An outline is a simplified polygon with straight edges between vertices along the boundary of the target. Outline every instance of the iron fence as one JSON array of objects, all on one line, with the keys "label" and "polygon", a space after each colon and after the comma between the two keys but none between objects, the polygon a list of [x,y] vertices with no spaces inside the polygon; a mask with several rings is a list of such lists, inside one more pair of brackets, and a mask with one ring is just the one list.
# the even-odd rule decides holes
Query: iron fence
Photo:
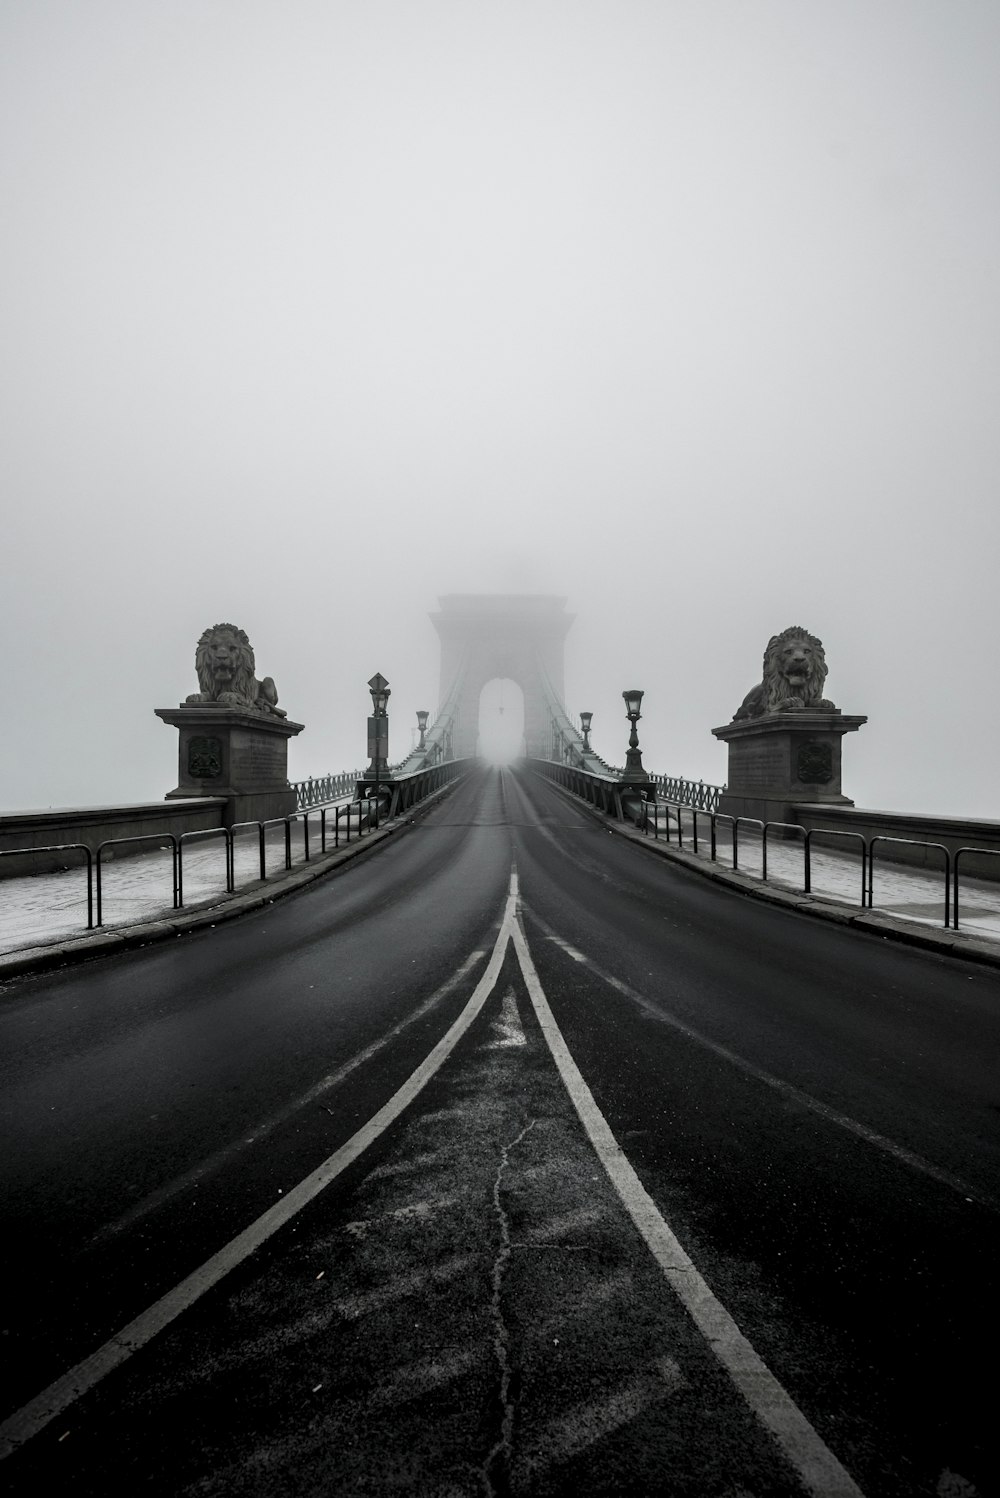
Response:
[{"label": "iron fence", "polygon": [[650,777],[655,784],[659,795],[666,801],[681,804],[689,808],[710,812],[716,812],[722,795],[726,788],[701,781],[695,782],[683,778],[664,775],[654,775]]},{"label": "iron fence", "polygon": [[380,817],[389,820],[403,814],[427,796],[468,771],[474,761],[470,759],[454,759],[418,769],[404,774],[392,775],[388,778],[360,777],[357,783],[355,805],[359,799],[375,799],[376,789],[380,805],[375,814],[377,827]]},{"label": "iron fence", "polygon": [[[870,851],[864,835],[859,832],[843,829],[819,829],[811,828],[806,831],[804,845],[804,893],[810,894],[812,890],[812,872],[811,849],[813,836],[818,834],[827,837],[836,837],[861,842],[861,897],[860,904],[863,909],[866,904],[866,880],[870,866]],[[870,897],[867,903],[871,906]]]},{"label": "iron fence", "polygon": [[151,833],[142,835],[108,839],[101,842],[96,849],[95,863],[96,881],[96,924],[99,929],[103,924],[102,885],[102,863],[105,850],[114,846],[155,841],[162,847],[169,844],[171,851],[172,885],[172,908],[177,910],[179,893],[178,850],[178,838],[171,833]]},{"label": "iron fence", "polygon": [[884,834],[877,834],[868,841],[868,907],[873,908],[873,887],[876,844],[881,843],[902,844],[938,850],[944,858],[945,885],[944,924],[946,928],[950,926],[951,904],[951,884],[952,864],[951,853],[943,844],[922,840],[892,837]]},{"label": "iron fence", "polygon": [[93,853],[88,845],[79,843],[48,845],[17,849],[0,850],[0,858],[33,855],[41,853],[80,851],[84,854],[86,871],[87,925],[87,929],[92,929],[94,925],[94,864]]},{"label": "iron fence", "polygon": [[[730,852],[733,870],[740,872],[740,829],[753,829],[761,838],[761,880],[768,881],[768,843],[776,834],[787,840],[790,835],[803,837],[803,894],[813,893],[813,838],[850,840],[860,853],[860,908],[874,909],[874,864],[877,844],[904,844],[933,851],[942,855],[944,881],[943,926],[959,929],[959,866],[962,855],[985,855],[1000,857],[1000,850],[961,847],[953,857],[945,845],[927,840],[895,838],[880,834],[867,838],[860,832],[845,829],[805,828],[797,824],[734,816],[691,804],[669,795],[653,801],[648,801],[635,819],[637,827],[658,841],[662,831],[668,844],[674,834],[679,848],[684,846],[684,812],[691,814],[692,851],[699,853],[698,817],[708,815],[710,834],[710,862],[718,861],[718,830],[721,823],[730,827]],[[532,768],[611,815],[622,818],[622,797],[637,788],[604,776],[554,762],[531,760]],[[669,777],[652,777],[658,791]],[[699,786],[703,783],[672,781],[673,785]],[[704,787],[709,794],[726,788]]]},{"label": "iron fence", "polygon": [[226,893],[232,893],[235,886],[235,877],[232,839],[230,830],[226,828],[210,828],[190,831],[180,835],[177,845],[177,908],[183,908],[183,851],[186,840],[203,839],[220,836],[224,839],[225,881]]},{"label": "iron fence", "polygon": [[384,784],[380,797],[361,793],[356,776],[335,776],[304,784],[335,788],[342,803],[346,794],[355,794],[356,800],[343,804],[311,806],[300,815],[239,823],[227,828],[198,829],[178,835],[162,832],[103,840],[94,852],[86,844],[78,843],[0,850],[0,857],[30,856],[42,853],[81,852],[86,864],[87,929],[104,927],[104,874],[110,850],[125,844],[154,843],[170,853],[171,909],[184,909],[184,853],[191,843],[212,838],[222,839],[225,893],[236,892],[236,841],[238,833],[254,830],[257,839],[260,882],[267,880],[267,828],[282,828],[284,870],[293,868],[293,825],[301,821],[304,862],[312,858],[310,811],[320,811],[321,852],[328,852],[331,812],[334,850],[379,828],[382,824],[412,809],[420,800],[467,771],[470,761],[450,761],[411,773]]},{"label": "iron fence", "polygon": [[349,799],[362,772],[357,771],[332,774],[290,783],[296,794],[296,810],[301,811],[322,806],[340,800]]},{"label": "iron fence", "polygon": [[990,857],[1000,857],[1000,850],[994,849],[985,849],[964,846],[955,851],[953,863],[953,929],[959,930],[959,871],[961,857],[966,854],[984,855]]}]

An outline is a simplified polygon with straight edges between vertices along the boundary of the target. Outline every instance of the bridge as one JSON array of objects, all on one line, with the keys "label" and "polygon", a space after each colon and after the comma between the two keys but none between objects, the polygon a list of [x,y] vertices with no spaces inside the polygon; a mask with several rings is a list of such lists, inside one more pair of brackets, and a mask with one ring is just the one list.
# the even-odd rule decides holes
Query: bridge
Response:
[{"label": "bridge", "polygon": [[[996,1087],[1000,943],[974,923],[994,858],[990,827],[880,820],[841,792],[841,741],[857,722],[830,706],[785,707],[721,724],[732,769],[725,788],[647,771],[639,742],[641,695],[625,691],[622,768],[602,761],[564,707],[563,648],[571,622],[563,600],[449,596],[440,601],[441,687],[411,754],[389,763],[390,683],[373,676],[368,766],[289,785],[273,767],[294,732],[260,682],[262,707],[202,700],[160,713],[178,731],[181,790],[148,814],[173,846],[106,862],[126,814],[58,824],[79,866],[23,877],[59,840],[7,846],[7,864],[38,892],[74,889],[81,912],[86,868],[104,878],[108,922],[0,964],[7,1280],[3,1469],[9,1492],[587,1494],[755,1495],[987,1495],[998,1481],[991,1380],[1000,1232]],[[524,697],[524,755],[491,767],[475,755],[482,687],[497,676],[517,682]],[[111,917],[149,867],[161,905],[132,927]],[[881,892],[910,882],[933,909],[906,921],[878,907]],[[820,867],[845,871],[851,897],[817,899]],[[214,861],[215,892],[192,900],[197,857]]]}]

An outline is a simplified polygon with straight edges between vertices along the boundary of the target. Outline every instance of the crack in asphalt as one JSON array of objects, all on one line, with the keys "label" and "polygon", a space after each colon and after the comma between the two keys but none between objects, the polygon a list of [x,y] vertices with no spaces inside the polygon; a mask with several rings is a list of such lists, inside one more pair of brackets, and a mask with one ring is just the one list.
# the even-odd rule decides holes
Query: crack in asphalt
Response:
[{"label": "crack in asphalt", "polygon": [[[500,1435],[483,1464],[480,1475],[488,1498],[499,1498],[499,1493],[506,1490],[512,1450],[514,1403],[510,1396],[511,1372],[509,1354],[509,1335],[503,1313],[501,1298],[504,1275],[512,1250],[509,1219],[501,1201],[502,1178],[508,1167],[510,1154],[534,1127],[537,1120],[531,1119],[509,1144],[503,1146],[493,1188],[493,1200],[498,1223],[500,1244],[493,1266],[492,1281],[491,1315],[494,1328],[493,1345],[500,1373],[500,1390],[501,1422]],[[498,1491],[491,1472],[498,1460],[502,1463],[504,1478],[503,1488]]]}]

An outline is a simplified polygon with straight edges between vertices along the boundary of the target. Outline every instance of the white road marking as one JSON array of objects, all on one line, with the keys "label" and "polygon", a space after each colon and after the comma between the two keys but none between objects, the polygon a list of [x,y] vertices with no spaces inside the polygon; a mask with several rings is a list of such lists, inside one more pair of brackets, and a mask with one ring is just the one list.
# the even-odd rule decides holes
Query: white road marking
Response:
[{"label": "white road marking", "polygon": [[455,1195],[438,1198],[418,1201],[373,1217],[352,1221],[344,1224],[343,1231],[362,1241],[373,1228],[380,1228],[393,1224],[409,1225],[426,1223],[439,1211],[455,1203],[458,1199]]},{"label": "white road marking", "polygon": [[454,1352],[438,1358],[430,1358],[394,1370],[388,1385],[369,1395],[365,1401],[366,1408],[391,1405],[418,1397],[429,1390],[442,1387],[468,1372],[486,1354],[482,1348],[472,1348]]},{"label": "white road marking", "polygon": [[533,1334],[536,1340],[544,1340],[571,1326],[582,1317],[591,1315],[595,1307],[603,1305],[619,1296],[631,1294],[634,1284],[632,1272],[628,1269],[622,1268],[608,1275],[594,1287],[586,1290],[576,1297],[571,1305],[564,1305],[556,1315],[534,1325]]},{"label": "white road marking", "polygon": [[554,934],[550,934],[547,939],[559,947],[569,956],[575,961],[582,964],[586,964],[587,960],[584,955],[562,938]]},{"label": "white road marking", "polygon": [[527,1234],[520,1242],[518,1246],[529,1246],[536,1243],[549,1243],[561,1238],[574,1231],[591,1226],[605,1215],[601,1209],[584,1207],[573,1210],[552,1218]]},{"label": "white road marking", "polygon": [[526,1045],[526,1039],[521,1022],[513,989],[508,989],[503,996],[500,1016],[495,1020],[492,1027],[496,1038],[489,1045],[489,1049],[517,1047]]},{"label": "white road marking", "polygon": [[579,1404],[548,1424],[541,1435],[527,1446],[523,1454],[526,1465],[534,1471],[544,1470],[555,1464],[567,1461],[632,1421],[654,1402],[663,1396],[663,1386],[650,1376],[639,1376],[606,1395]]},{"label": "white road marking", "polygon": [[815,1498],[864,1498],[860,1489],[789,1396],[702,1277],[650,1197],[620,1147],[574,1061],[553,1016],[536,971],[521,924],[515,922],[511,937],[535,1012],[558,1069],[585,1130],[618,1195],[677,1296],[705,1338],[709,1346],[757,1418],[770,1431]]},{"label": "white road marking", "polygon": [[498,935],[485,970],[463,1010],[438,1043],[387,1103],[338,1150],[225,1246],[102,1345],[0,1424],[0,1459],[12,1453],[179,1316],[266,1241],[343,1172],[402,1113],[429,1082],[474,1021],[496,985],[516,917],[516,880],[513,875]]},{"label": "white road marking", "polygon": [[460,1120],[469,1116],[472,1109],[464,1105],[453,1105],[419,1115],[413,1122],[418,1126],[456,1120]]},{"label": "white road marking", "polygon": [[368,1174],[366,1181],[392,1178],[402,1175],[413,1174],[423,1170],[432,1165],[439,1164],[445,1156],[445,1150],[436,1150],[423,1153],[408,1159],[397,1162],[387,1162],[377,1167]]},{"label": "white road marking", "polygon": [[396,1278],[365,1294],[347,1297],[334,1303],[334,1307],[345,1320],[356,1320],[369,1315],[396,1301],[410,1297],[420,1292],[429,1284],[440,1284],[456,1277],[475,1262],[473,1255],[459,1255],[435,1265],[429,1269],[416,1271]]},{"label": "white road marking", "polygon": [[457,986],[487,953],[478,949],[436,990],[401,1021],[377,1040],[358,1052],[339,1067],[322,1078],[305,1092],[254,1127],[253,1131],[213,1154],[143,1198],[113,1222],[101,1228],[91,1241],[96,1243],[124,1229],[183,1190],[191,1187],[249,1146],[259,1142],[303,1108],[317,1101],[388,1045],[410,1026],[425,1015]]},{"label": "white road marking", "polygon": [[[965,1181],[851,1117],[845,1115],[788,1082],[775,1076],[658,1007],[636,990],[605,970],[588,958],[578,958],[597,977],[636,1004],[655,1019],[670,1027],[791,1101],[801,1105],[825,1120],[884,1152],[903,1164],[925,1175],[961,1195],[966,1201],[975,1202],[994,1211],[1000,1210],[1000,1202]],[[532,918],[551,940],[555,940],[545,923],[532,912]]]}]

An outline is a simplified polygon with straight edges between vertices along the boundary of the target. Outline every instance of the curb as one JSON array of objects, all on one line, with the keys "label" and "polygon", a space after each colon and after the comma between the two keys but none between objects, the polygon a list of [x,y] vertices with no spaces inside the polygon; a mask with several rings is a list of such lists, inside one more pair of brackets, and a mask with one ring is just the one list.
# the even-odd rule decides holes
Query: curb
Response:
[{"label": "curb", "polygon": [[10,978],[64,968],[89,960],[111,956],[222,924],[258,910],[313,883],[377,849],[408,828],[460,784],[464,777],[458,777],[426,798],[400,818],[349,846],[312,856],[308,862],[282,872],[262,884],[259,880],[244,891],[209,903],[201,903],[140,924],[114,929],[101,929],[48,944],[0,954],[0,983]]},{"label": "curb", "polygon": [[967,935],[943,927],[939,930],[910,923],[882,912],[857,909],[823,897],[785,890],[716,864],[648,837],[633,826],[616,822],[555,782],[542,778],[576,808],[581,809],[610,832],[640,846],[649,853],[729,889],[757,900],[834,924],[853,928],[877,938],[894,940],[913,947],[1000,968],[1000,944],[985,938]]}]

